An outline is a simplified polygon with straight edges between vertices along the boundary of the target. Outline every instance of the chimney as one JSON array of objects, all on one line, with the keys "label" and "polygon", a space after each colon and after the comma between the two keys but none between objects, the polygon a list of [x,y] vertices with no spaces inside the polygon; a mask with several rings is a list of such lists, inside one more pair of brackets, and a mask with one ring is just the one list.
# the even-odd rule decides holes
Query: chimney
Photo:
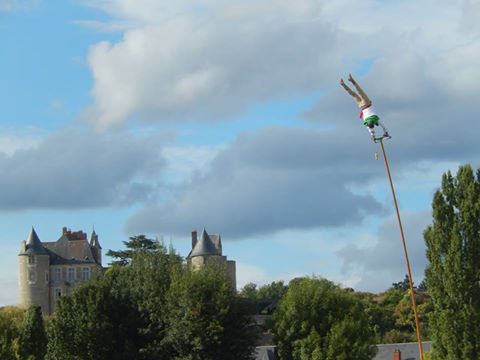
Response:
[{"label": "chimney", "polygon": [[401,360],[401,353],[399,349],[396,349],[393,354],[393,360]]},{"label": "chimney", "polygon": [[192,249],[194,248],[197,242],[197,231],[195,230],[193,230],[191,234],[192,242]]}]

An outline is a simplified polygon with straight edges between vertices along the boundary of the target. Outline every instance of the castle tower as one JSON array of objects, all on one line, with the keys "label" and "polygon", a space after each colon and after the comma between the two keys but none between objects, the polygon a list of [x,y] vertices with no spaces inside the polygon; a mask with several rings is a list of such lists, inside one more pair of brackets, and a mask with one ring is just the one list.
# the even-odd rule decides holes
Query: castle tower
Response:
[{"label": "castle tower", "polygon": [[27,307],[33,304],[41,306],[42,314],[50,314],[49,288],[50,266],[50,257],[48,251],[44,248],[33,227],[30,232],[26,241],[22,241],[19,257],[19,284],[20,306]]},{"label": "castle tower", "polygon": [[97,264],[101,265],[102,263],[102,247],[101,247],[98,239],[98,235],[96,233],[94,227],[93,229],[90,241],[90,246],[92,250],[93,256]]},{"label": "castle tower", "polygon": [[204,228],[199,238],[198,239],[196,230],[192,231],[192,249],[187,257],[187,263],[193,270],[197,270],[208,264],[217,264],[225,267],[229,275],[233,289],[236,289],[236,265],[235,261],[227,260],[227,257],[222,255],[222,244],[220,235],[209,235]]}]

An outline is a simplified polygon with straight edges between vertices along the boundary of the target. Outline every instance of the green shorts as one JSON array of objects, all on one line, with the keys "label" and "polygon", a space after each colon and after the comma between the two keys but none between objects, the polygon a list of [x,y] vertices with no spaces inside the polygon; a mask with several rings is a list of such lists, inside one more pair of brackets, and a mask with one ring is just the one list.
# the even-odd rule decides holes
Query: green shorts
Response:
[{"label": "green shorts", "polygon": [[365,119],[364,120],[364,125],[368,127],[378,126],[379,118],[377,115],[372,115]]}]

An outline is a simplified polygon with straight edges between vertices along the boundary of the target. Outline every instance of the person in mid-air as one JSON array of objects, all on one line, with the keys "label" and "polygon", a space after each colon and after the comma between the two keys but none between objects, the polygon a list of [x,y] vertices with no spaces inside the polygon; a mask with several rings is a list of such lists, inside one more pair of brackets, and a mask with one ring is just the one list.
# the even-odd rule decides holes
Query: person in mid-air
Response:
[{"label": "person in mid-air", "polygon": [[346,90],[348,94],[352,96],[356,102],[361,112],[360,117],[363,121],[364,125],[367,126],[369,132],[373,140],[376,141],[375,131],[374,127],[378,126],[382,127],[384,133],[382,137],[390,137],[386,128],[380,121],[379,117],[376,113],[372,106],[372,102],[363,90],[355,80],[350,73],[348,80],[353,84],[358,93],[355,92],[346,85],[342,78],[340,81],[341,86]]}]

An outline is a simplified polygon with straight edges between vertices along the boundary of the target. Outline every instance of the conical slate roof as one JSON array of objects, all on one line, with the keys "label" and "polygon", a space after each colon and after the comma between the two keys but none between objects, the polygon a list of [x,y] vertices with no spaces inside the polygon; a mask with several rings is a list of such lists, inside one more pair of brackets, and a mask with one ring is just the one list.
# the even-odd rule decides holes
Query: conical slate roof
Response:
[{"label": "conical slate roof", "polygon": [[24,253],[22,254],[29,255],[48,255],[47,251],[46,250],[43,246],[35,230],[32,225],[30,232],[26,241],[26,249]]},{"label": "conical slate roof", "polygon": [[221,255],[219,251],[215,246],[213,242],[208,234],[204,228],[199,239],[189,255],[189,257],[209,255]]},{"label": "conical slate roof", "polygon": [[102,249],[102,247],[101,247],[98,239],[98,235],[96,233],[94,227],[91,236],[90,245],[99,248],[97,249]]}]

